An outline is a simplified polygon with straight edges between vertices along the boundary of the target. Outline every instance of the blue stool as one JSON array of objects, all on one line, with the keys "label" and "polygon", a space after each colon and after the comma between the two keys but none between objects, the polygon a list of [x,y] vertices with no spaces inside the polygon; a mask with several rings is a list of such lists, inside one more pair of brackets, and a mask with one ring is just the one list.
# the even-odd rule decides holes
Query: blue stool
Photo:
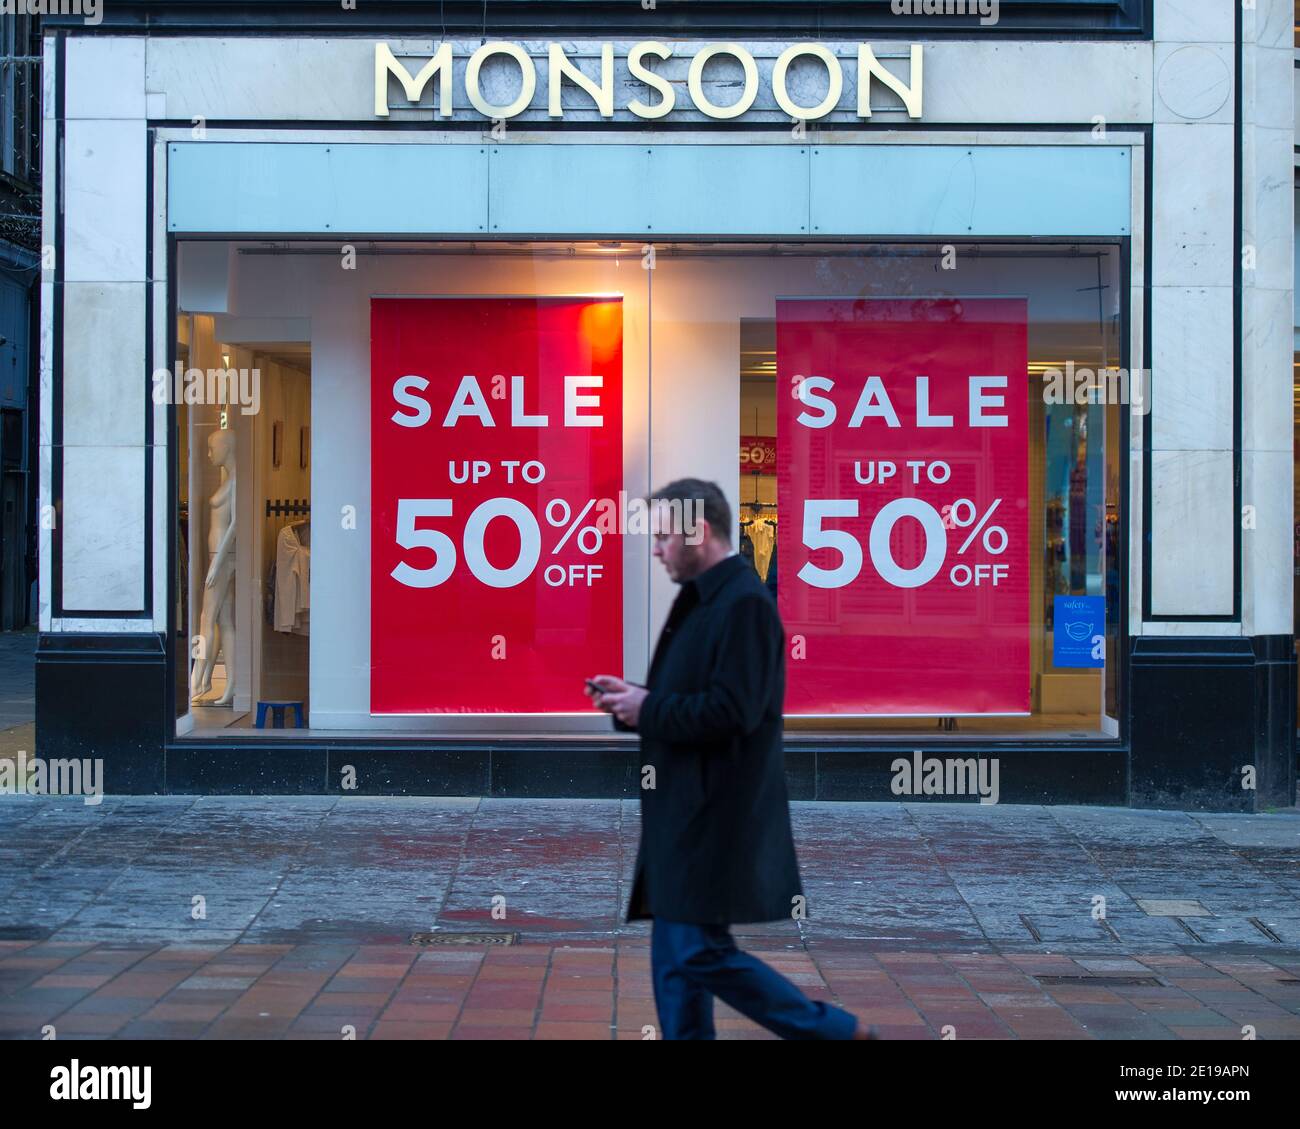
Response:
[{"label": "blue stool", "polygon": [[260,729],[265,728],[266,714],[269,707],[272,714],[272,728],[285,728],[285,711],[292,706],[295,716],[295,727],[301,729],[305,727],[304,714],[304,703],[300,701],[258,701],[255,727]]}]

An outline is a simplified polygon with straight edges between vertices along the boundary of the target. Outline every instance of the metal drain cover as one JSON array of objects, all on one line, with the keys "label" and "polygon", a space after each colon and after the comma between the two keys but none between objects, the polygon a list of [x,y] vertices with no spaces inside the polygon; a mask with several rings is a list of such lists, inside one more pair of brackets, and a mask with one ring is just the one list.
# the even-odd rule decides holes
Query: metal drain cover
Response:
[{"label": "metal drain cover", "polygon": [[410,943],[414,945],[512,945],[517,941],[518,933],[498,933],[476,932],[467,933],[421,932],[411,934]]},{"label": "metal drain cover", "polygon": [[1102,975],[1040,975],[1033,978],[1041,985],[1048,986],[1113,986],[1158,987],[1166,986],[1159,978],[1150,976]]}]

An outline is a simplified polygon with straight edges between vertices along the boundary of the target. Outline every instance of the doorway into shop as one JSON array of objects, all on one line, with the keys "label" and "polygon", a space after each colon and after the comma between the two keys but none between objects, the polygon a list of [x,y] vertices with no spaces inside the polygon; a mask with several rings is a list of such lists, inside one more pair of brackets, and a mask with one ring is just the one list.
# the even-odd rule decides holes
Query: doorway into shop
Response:
[{"label": "doorway into shop", "polygon": [[178,431],[177,514],[176,700],[178,733],[197,735],[307,723],[309,705],[310,559],[311,533],[311,362],[309,342],[230,340],[218,317],[183,313],[178,320],[179,393],[176,397]]}]

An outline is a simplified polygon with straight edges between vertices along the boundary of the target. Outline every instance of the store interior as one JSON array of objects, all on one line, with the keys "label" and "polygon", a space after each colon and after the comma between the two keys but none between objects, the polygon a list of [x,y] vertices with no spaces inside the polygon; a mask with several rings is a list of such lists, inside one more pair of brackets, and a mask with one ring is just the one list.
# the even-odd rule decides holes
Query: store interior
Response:
[{"label": "store interior", "polygon": [[[1035,321],[1031,324],[1029,377],[1031,542],[1042,549],[1031,556],[1032,714],[1013,723],[1052,739],[1117,734],[1117,660],[1115,632],[1107,632],[1107,661],[1104,669],[1058,669],[1053,662],[1055,596],[1103,596],[1109,611],[1117,618],[1119,598],[1120,520],[1118,501],[1121,486],[1119,406],[1100,403],[1045,403],[1041,375],[1071,359],[1078,368],[1103,369],[1117,364],[1117,338],[1104,316],[1095,324]],[[743,319],[740,334],[740,550],[775,597],[778,590],[775,546],[780,525],[776,461],[778,380],[775,319]],[[887,730],[917,733],[990,733],[1006,729],[1006,717],[787,718],[787,728],[793,731]]]},{"label": "store interior", "polygon": [[[178,354],[195,402],[177,404],[178,433],[186,438],[179,446],[176,640],[189,661],[177,664],[178,733],[255,728],[257,703],[292,703],[284,708],[266,708],[263,723],[309,726],[310,547],[311,543],[311,366],[309,341],[247,342],[222,336],[219,316],[182,314],[177,323]],[[209,369],[239,376],[208,377]]]}]

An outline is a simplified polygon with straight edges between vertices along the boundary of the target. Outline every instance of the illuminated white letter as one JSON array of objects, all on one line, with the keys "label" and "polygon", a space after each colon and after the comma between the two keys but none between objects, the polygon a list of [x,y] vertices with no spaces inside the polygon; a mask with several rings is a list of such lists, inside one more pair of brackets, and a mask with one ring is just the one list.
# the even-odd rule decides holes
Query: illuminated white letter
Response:
[{"label": "illuminated white letter", "polygon": [[869,45],[861,43],[859,50],[857,73],[858,89],[858,116],[868,118],[872,116],[870,105],[871,77],[877,78],[902,99],[909,117],[917,120],[922,116],[923,102],[923,50],[921,45],[911,45],[911,84],[907,85],[880,63]]},{"label": "illuminated white letter", "polygon": [[552,42],[549,46],[548,115],[553,118],[562,117],[563,113],[561,101],[563,77],[567,77],[593,98],[602,117],[612,117],[614,110],[613,69],[613,47],[611,43],[603,43],[601,49],[601,65],[599,86],[583,73],[579,68],[568,60],[562,45]]},{"label": "illuminated white letter", "polygon": [[[688,89],[696,108],[709,117],[727,119],[740,116],[752,106],[758,91],[758,76],[756,64],[751,54],[742,46],[733,43],[712,44],[701,48],[691,61],[688,72]],[[716,54],[731,54],[740,62],[744,73],[744,88],[740,99],[732,106],[718,106],[707,100],[702,87],[702,75],[705,64]]]},{"label": "illuminated white letter", "polygon": [[[835,108],[839,101],[843,90],[843,74],[839,61],[829,49],[821,44],[803,43],[791,45],[780,54],[775,62],[772,74],[773,91],[776,102],[789,117],[807,120],[818,119]],[[809,108],[799,107],[789,96],[786,85],[786,71],[791,64],[799,55],[814,55],[823,62],[827,69],[829,82],[827,95],[821,103]]]},{"label": "illuminated white letter", "polygon": [[668,81],[642,65],[642,59],[647,55],[655,55],[664,60],[671,56],[673,50],[662,42],[644,41],[633,46],[628,55],[628,68],[632,76],[658,91],[662,97],[658,105],[652,108],[638,100],[630,102],[627,108],[633,114],[646,120],[665,116],[672,110],[675,102],[675,90]]},{"label": "illuminated white letter", "polygon": [[452,115],[451,86],[452,56],[450,43],[441,43],[432,58],[414,78],[396,58],[386,43],[377,43],[375,47],[375,116],[389,116],[387,92],[389,75],[395,75],[400,82],[410,103],[418,103],[425,85],[436,75],[438,80],[438,111],[444,118]]},{"label": "illuminated white letter", "polygon": [[[536,73],[532,60],[521,46],[507,42],[495,41],[483,45],[474,51],[467,64],[465,79],[467,96],[475,109],[484,116],[493,119],[513,117],[528,107],[534,95],[536,87]],[[521,93],[515,101],[505,106],[491,105],[483,99],[479,86],[479,72],[485,61],[494,54],[508,54],[518,62],[521,72]]]}]

